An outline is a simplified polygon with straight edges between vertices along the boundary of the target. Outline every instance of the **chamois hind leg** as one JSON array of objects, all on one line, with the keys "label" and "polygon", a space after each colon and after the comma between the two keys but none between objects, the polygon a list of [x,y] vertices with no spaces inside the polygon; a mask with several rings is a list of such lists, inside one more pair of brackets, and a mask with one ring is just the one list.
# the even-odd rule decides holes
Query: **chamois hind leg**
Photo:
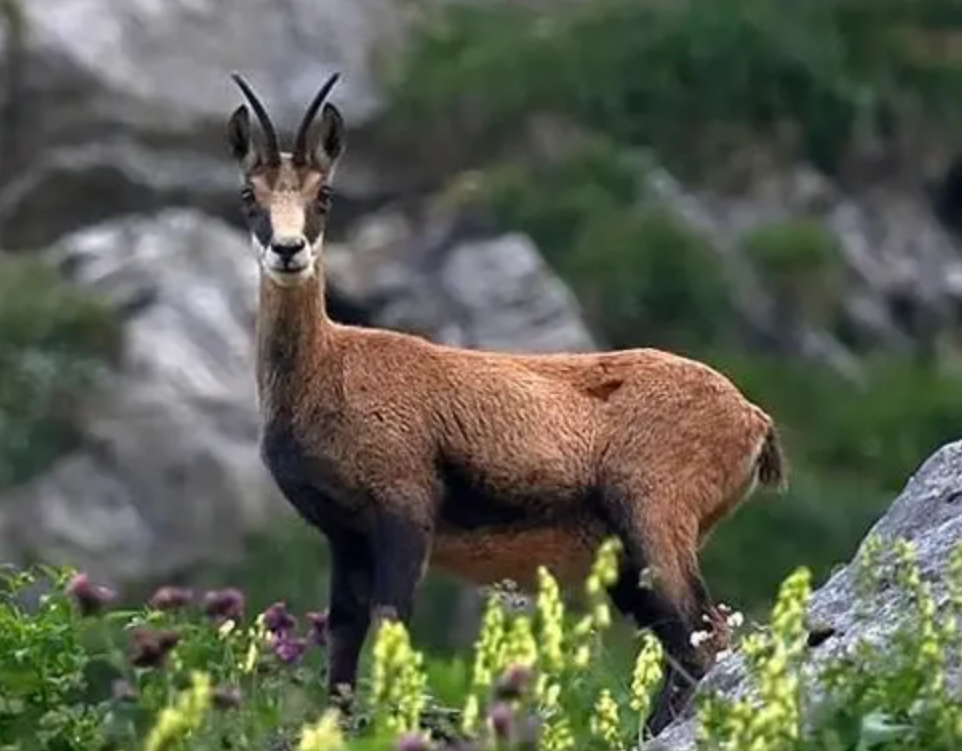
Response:
[{"label": "chamois hind leg", "polygon": [[364,536],[340,530],[328,538],[331,553],[330,596],[330,607],[328,621],[328,672],[327,681],[329,700],[346,712],[350,710],[356,682],[359,659],[370,625],[370,608],[373,573],[373,562],[368,541]]},{"label": "chamois hind leg", "polygon": [[614,605],[622,614],[633,619],[639,628],[651,628],[662,643],[666,655],[663,680],[646,723],[648,733],[655,736],[680,713],[693,695],[695,686],[711,665],[705,651],[692,644],[692,633],[708,628],[701,615],[713,612],[710,596],[698,570],[694,550],[696,533],[693,525],[689,525],[681,518],[677,507],[670,527],[659,526],[657,519],[643,518],[635,505],[626,503],[611,510],[614,529],[624,546],[618,579],[609,592]]}]

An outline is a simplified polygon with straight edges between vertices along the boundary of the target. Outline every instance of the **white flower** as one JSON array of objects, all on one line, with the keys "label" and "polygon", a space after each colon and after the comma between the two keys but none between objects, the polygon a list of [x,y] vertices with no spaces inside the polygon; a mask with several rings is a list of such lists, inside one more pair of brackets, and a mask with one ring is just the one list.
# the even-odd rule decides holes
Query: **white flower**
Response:
[{"label": "white flower", "polygon": [[711,637],[710,633],[706,631],[693,631],[690,637],[690,642],[692,646],[697,648]]}]

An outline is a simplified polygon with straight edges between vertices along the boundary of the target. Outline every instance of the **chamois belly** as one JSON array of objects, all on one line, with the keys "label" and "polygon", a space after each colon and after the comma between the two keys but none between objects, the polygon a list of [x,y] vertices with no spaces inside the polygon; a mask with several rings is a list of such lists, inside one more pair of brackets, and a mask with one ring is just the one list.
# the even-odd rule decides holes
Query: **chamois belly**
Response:
[{"label": "chamois belly", "polygon": [[603,525],[593,512],[595,506],[592,488],[553,482],[549,474],[539,486],[512,487],[493,482],[487,478],[450,464],[443,467],[441,474],[445,489],[432,548],[431,565],[476,585],[490,584],[509,579],[526,589],[536,587],[538,566],[546,566],[559,580],[579,585],[589,572],[597,545],[603,537]]},{"label": "chamois belly", "polygon": [[431,556],[431,566],[472,584],[480,586],[511,580],[525,591],[532,592],[537,588],[537,569],[543,565],[564,585],[579,586],[589,574],[597,546],[602,537],[590,522],[583,524],[513,530],[506,528],[495,528],[466,532],[443,530],[436,535]]}]

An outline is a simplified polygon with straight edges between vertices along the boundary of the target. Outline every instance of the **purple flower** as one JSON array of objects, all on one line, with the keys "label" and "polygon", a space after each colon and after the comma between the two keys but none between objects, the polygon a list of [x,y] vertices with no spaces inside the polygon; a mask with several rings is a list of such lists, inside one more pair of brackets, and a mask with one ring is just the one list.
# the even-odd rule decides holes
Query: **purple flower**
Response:
[{"label": "purple flower", "polygon": [[308,639],[317,646],[325,646],[327,642],[327,635],[328,617],[327,613],[310,612],[304,615],[309,624],[309,628]]},{"label": "purple flower", "polygon": [[510,736],[513,717],[512,709],[504,702],[496,702],[488,709],[488,716],[495,734],[499,740],[507,740]]},{"label": "purple flower", "polygon": [[307,648],[308,644],[307,639],[290,635],[285,633],[277,638],[273,645],[273,650],[276,657],[282,662],[288,664],[293,664],[300,660]]},{"label": "purple flower", "polygon": [[204,597],[204,609],[206,614],[215,621],[221,621],[230,619],[237,620],[243,615],[245,604],[244,594],[235,588],[226,588],[224,589],[208,591]]},{"label": "purple flower", "polygon": [[106,605],[116,597],[116,592],[106,587],[92,584],[87,574],[82,572],[74,575],[68,583],[65,590],[66,594],[74,600],[82,616],[92,616],[102,611]]},{"label": "purple flower", "polygon": [[159,667],[163,664],[168,653],[176,646],[180,639],[180,635],[174,630],[156,630],[145,628],[138,628],[131,631],[128,649],[129,660],[134,667]]},{"label": "purple flower", "polygon": [[184,607],[188,605],[193,601],[194,595],[193,590],[186,588],[174,586],[162,586],[154,592],[148,602],[151,607],[158,610],[172,610]]},{"label": "purple flower", "polygon": [[408,732],[398,738],[395,747],[396,751],[429,751],[429,746],[427,742],[421,734],[414,732]]},{"label": "purple flower", "polygon": [[296,626],[296,619],[286,610],[286,603],[282,601],[278,601],[269,606],[263,613],[265,627],[268,632],[280,636],[286,635],[293,631]]}]

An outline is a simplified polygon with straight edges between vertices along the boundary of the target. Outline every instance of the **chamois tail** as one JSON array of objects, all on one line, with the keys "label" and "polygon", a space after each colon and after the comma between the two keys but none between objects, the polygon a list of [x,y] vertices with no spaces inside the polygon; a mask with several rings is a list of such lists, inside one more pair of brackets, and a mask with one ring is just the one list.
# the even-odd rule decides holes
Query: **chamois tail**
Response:
[{"label": "chamois tail", "polygon": [[768,428],[756,464],[757,478],[760,485],[774,489],[781,493],[788,489],[788,470],[787,461],[782,443],[778,431],[772,423]]}]

